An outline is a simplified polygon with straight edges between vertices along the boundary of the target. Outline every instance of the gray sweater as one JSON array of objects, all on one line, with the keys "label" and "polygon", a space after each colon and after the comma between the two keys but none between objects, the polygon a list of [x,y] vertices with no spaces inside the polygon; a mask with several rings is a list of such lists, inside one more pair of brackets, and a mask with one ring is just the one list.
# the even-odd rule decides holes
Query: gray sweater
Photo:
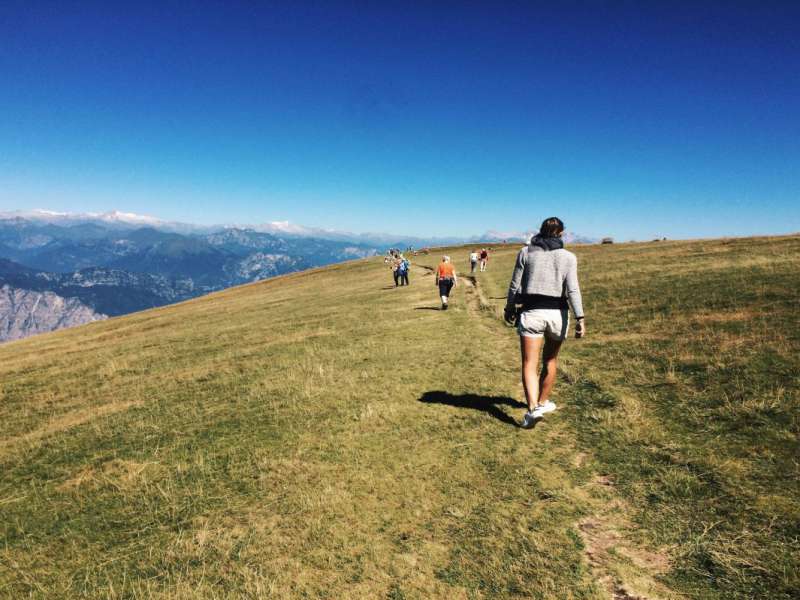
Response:
[{"label": "gray sweater", "polygon": [[510,307],[521,301],[523,296],[547,296],[567,299],[576,317],[584,316],[577,274],[577,257],[564,248],[547,251],[540,247],[528,245],[519,252],[509,287],[507,303]]}]

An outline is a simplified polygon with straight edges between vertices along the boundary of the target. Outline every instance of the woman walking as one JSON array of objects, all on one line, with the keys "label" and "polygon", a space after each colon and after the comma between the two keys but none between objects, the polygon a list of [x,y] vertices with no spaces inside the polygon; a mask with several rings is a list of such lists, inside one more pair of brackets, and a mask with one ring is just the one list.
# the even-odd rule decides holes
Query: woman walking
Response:
[{"label": "woman walking", "polygon": [[480,271],[483,272],[486,270],[487,263],[488,261],[489,253],[487,248],[482,248],[480,254]]},{"label": "woman walking", "polygon": [[[583,337],[586,332],[585,322],[577,274],[577,260],[574,254],[564,249],[562,238],[564,224],[558,217],[552,217],[543,221],[538,234],[532,237],[530,244],[519,252],[509,287],[504,319],[511,324],[516,323],[520,341],[522,365],[522,380],[528,408],[522,422],[522,428],[530,428],[547,413],[556,410],[556,404],[548,399],[555,383],[558,353],[568,333],[570,305],[576,319],[576,337]],[[542,355],[541,373],[537,374],[540,351]],[[521,304],[521,310],[517,311],[517,304]]]},{"label": "woman walking", "polygon": [[449,295],[453,287],[457,286],[457,276],[453,266],[450,261],[450,257],[446,255],[442,257],[442,261],[438,266],[436,273],[435,282],[438,287],[442,305],[442,310],[447,310],[448,306]]}]

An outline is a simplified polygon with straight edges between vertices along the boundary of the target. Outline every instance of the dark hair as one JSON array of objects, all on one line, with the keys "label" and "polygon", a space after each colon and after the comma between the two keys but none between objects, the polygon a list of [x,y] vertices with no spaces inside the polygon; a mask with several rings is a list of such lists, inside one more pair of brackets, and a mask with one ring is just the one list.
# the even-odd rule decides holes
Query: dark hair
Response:
[{"label": "dark hair", "polygon": [[558,217],[550,217],[543,221],[540,227],[540,235],[544,237],[558,237],[564,232],[564,223]]}]

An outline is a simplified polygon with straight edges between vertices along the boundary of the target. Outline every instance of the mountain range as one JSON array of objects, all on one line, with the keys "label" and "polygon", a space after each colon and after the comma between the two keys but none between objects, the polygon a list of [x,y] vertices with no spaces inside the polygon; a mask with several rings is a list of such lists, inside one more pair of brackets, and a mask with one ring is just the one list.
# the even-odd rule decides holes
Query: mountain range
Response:
[{"label": "mountain range", "polygon": [[[390,247],[419,247],[471,242],[524,241],[531,234],[490,232],[469,238],[425,238],[373,233],[356,234],[277,222],[251,226],[205,226],[165,221],[152,217],[116,211],[105,213],[65,213],[39,210],[0,213],[0,341],[173,303],[224,288],[318,266],[375,255]],[[570,241],[591,241],[573,237]]]},{"label": "mountain range", "polygon": [[66,215],[43,213],[0,215],[0,341],[20,338],[32,334],[141,310],[183,300],[227,287],[304,269],[376,254],[380,248],[364,244],[289,235],[280,236],[252,229],[230,228],[205,228],[169,223],[122,213],[99,215]]},{"label": "mountain range", "polygon": [[[376,232],[355,233],[346,231],[306,226],[285,221],[273,221],[259,224],[215,225],[203,225],[163,220],[156,217],[115,210],[103,213],[72,213],[36,209],[28,211],[16,211],[0,212],[0,221],[18,219],[45,224],[62,225],[77,225],[92,224],[107,228],[127,229],[150,227],[163,231],[186,234],[209,234],[231,229],[245,230],[271,234],[280,237],[314,237],[320,239],[379,247],[413,247],[440,246],[476,242],[528,241],[535,232],[531,230],[502,232],[493,230],[470,236],[418,236]],[[599,239],[567,231],[564,238],[569,243],[596,243]]]}]

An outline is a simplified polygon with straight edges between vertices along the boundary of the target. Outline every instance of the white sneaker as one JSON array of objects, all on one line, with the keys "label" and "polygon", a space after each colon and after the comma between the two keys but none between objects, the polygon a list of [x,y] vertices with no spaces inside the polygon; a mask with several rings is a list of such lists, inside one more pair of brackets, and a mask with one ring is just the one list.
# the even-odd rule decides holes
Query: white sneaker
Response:
[{"label": "white sneaker", "polygon": [[528,429],[534,426],[536,421],[542,418],[542,415],[538,408],[533,411],[526,412],[523,418],[521,425],[522,429]]},{"label": "white sneaker", "polygon": [[555,411],[557,408],[556,404],[551,401],[552,400],[547,400],[544,404],[536,407],[536,410],[540,411],[542,415],[551,412]]}]

